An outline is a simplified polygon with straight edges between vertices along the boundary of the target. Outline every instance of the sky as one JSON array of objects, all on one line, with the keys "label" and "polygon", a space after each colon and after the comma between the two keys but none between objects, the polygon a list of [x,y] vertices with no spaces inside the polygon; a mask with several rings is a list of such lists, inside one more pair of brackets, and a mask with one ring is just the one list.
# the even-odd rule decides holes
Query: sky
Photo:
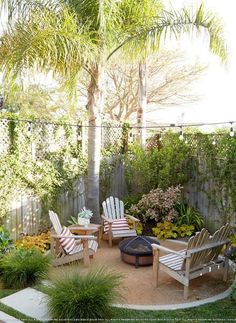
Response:
[{"label": "sky", "polygon": [[[184,50],[191,59],[197,59],[201,62],[208,65],[207,70],[195,86],[196,92],[201,95],[201,101],[192,105],[181,107],[174,107],[162,109],[157,108],[155,113],[149,113],[147,119],[151,123],[173,123],[178,124],[182,123],[221,122],[236,121],[235,87],[236,81],[236,39],[235,35],[236,27],[236,21],[235,17],[236,7],[236,0],[205,0],[205,7],[214,13],[221,19],[225,32],[225,37],[229,54],[227,62],[225,66],[221,63],[219,59],[210,53],[208,49],[209,45],[209,40],[206,34],[198,37],[183,35],[179,41],[171,41],[171,44],[166,44],[167,48],[178,49]],[[196,0],[171,0],[172,6],[177,9],[184,5],[196,7],[201,2]]]}]

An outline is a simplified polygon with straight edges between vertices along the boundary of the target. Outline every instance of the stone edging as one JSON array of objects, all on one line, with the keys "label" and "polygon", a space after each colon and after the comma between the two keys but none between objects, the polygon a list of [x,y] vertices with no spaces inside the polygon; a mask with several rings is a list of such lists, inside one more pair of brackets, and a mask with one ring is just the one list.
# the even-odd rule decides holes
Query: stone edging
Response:
[{"label": "stone edging", "polygon": [[206,304],[215,302],[222,299],[226,298],[230,295],[232,290],[232,286],[225,291],[224,292],[212,297],[204,299],[204,300],[195,301],[187,303],[172,304],[164,305],[146,305],[126,304],[113,304],[114,307],[130,309],[141,310],[151,310],[155,311],[162,310],[171,310],[184,309],[188,308],[195,307]]}]

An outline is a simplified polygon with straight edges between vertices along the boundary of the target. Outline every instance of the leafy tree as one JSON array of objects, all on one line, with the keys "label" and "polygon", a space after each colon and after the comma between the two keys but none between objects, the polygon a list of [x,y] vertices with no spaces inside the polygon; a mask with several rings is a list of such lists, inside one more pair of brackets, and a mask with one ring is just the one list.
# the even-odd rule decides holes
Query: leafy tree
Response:
[{"label": "leafy tree", "polygon": [[[99,221],[99,178],[101,135],[101,116],[104,105],[104,73],[107,66],[107,61],[122,49],[130,58],[145,57],[145,53],[159,49],[161,39],[170,33],[176,35],[181,32],[203,27],[208,30],[210,37],[210,46],[213,52],[219,55],[224,59],[226,55],[221,26],[214,16],[205,12],[202,5],[193,13],[185,9],[178,12],[169,12],[164,10],[161,0],[122,0],[118,1],[108,0],[1,0],[3,10],[7,10],[9,17],[8,27],[1,39],[0,46],[0,64],[7,78],[13,79],[22,71],[29,68],[41,71],[47,71],[52,70],[55,75],[59,74],[72,95],[78,81],[79,73],[82,69],[87,71],[90,77],[90,83],[88,87],[88,99],[87,106],[89,118],[88,145],[88,205],[93,211],[95,215],[95,221]],[[151,18],[149,13],[152,8],[153,12]]]}]

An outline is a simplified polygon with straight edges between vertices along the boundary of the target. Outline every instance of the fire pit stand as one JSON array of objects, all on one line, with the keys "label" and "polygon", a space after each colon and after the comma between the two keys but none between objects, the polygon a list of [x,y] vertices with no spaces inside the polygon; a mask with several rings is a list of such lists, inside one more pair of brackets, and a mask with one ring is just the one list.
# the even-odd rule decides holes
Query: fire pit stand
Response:
[{"label": "fire pit stand", "polygon": [[119,243],[119,247],[121,254],[121,259],[125,262],[133,265],[137,268],[140,266],[145,266],[152,265],[153,261],[152,249],[151,244],[154,243],[159,244],[159,242],[154,238],[149,237],[145,236],[137,236],[137,237],[125,239]]}]

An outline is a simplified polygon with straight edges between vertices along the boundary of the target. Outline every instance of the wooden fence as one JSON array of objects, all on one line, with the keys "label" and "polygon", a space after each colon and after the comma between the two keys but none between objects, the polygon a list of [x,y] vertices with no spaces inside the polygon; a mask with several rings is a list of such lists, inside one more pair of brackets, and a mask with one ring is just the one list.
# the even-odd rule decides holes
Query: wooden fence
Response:
[{"label": "wooden fence", "polygon": [[[22,194],[21,196],[12,203],[12,208],[5,224],[8,229],[11,233],[13,239],[17,239],[21,233],[34,234],[39,230],[40,226],[49,224],[47,215],[43,214],[42,206],[38,198]],[[212,183],[204,183],[200,189],[193,183],[188,183],[184,188],[184,195],[191,205],[199,209],[204,218],[207,227],[212,233],[225,222],[225,217],[222,215],[214,204],[210,202],[206,193],[211,187]],[[74,188],[72,192],[63,192],[60,196],[57,202],[57,208],[62,224],[66,224],[70,217],[71,216],[76,216],[81,209],[86,205],[86,179],[81,178],[74,184]],[[113,169],[112,175],[110,177],[110,183],[107,185],[105,193],[104,190],[100,196],[101,202],[108,196],[113,195],[122,198],[127,194],[127,187],[125,179],[125,169],[123,163],[117,163]],[[236,213],[231,218],[231,224],[235,226],[236,220]]]},{"label": "wooden fence", "polygon": [[[14,240],[18,239],[21,233],[28,234],[36,234],[40,228],[46,227],[50,225],[48,216],[43,210],[42,205],[40,201],[37,197],[24,194],[20,194],[17,199],[16,197],[12,202],[11,209],[8,216],[7,215],[5,223],[6,228],[11,232],[11,236]],[[86,188],[85,181],[82,177],[74,185],[73,192],[62,192],[56,204],[56,209],[60,216],[61,223],[66,225],[71,216],[76,216],[81,209],[85,206],[86,202]]]}]

